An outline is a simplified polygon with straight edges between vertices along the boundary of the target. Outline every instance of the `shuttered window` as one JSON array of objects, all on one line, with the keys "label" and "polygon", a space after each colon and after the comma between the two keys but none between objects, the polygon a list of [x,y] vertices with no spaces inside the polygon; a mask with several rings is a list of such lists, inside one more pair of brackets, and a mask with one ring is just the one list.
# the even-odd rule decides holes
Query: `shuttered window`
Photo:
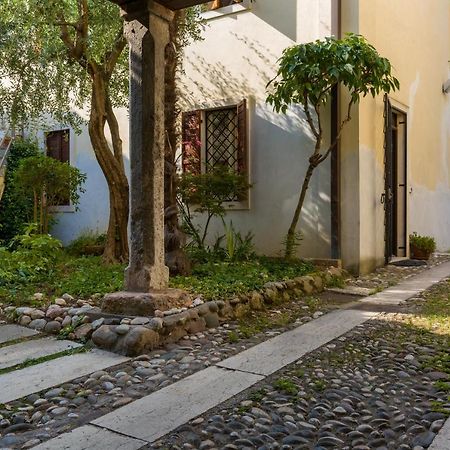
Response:
[{"label": "shuttered window", "polygon": [[182,166],[184,172],[195,173],[207,172],[215,167],[224,165],[238,173],[248,175],[247,166],[248,153],[247,134],[247,102],[244,100],[237,105],[218,108],[185,112],[182,116]]},{"label": "shuttered window", "polygon": [[248,160],[247,103],[245,99],[238,104],[225,107],[191,111],[183,113],[182,118],[182,165],[183,171],[195,174],[205,173],[218,167],[226,167],[248,178]]},{"label": "shuttered window", "polygon": [[[59,130],[55,131],[49,132],[46,135],[46,150],[47,156],[51,157],[65,163],[70,163],[70,134],[69,130]],[[70,198],[63,198],[58,201],[58,206],[70,206]]]}]

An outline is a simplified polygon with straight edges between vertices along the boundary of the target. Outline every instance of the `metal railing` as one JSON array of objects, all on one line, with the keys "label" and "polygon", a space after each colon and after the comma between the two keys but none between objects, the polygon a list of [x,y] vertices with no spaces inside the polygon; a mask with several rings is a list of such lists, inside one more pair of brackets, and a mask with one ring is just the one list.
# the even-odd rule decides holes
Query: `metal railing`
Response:
[{"label": "metal railing", "polygon": [[12,135],[8,132],[6,132],[4,136],[0,139],[0,169],[4,168],[5,164],[6,164],[7,158],[13,139]]}]

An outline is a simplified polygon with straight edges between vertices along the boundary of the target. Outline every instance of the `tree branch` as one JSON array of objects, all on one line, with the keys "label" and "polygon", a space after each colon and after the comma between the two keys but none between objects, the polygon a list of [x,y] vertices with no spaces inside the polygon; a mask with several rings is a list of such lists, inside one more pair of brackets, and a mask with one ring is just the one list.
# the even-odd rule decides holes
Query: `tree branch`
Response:
[{"label": "tree branch", "polygon": [[353,101],[350,101],[348,105],[347,114],[345,118],[341,123],[338,130],[338,133],[335,140],[334,141],[329,147],[324,155],[320,158],[318,162],[319,164],[325,160],[326,160],[330,153],[335,149],[341,138],[342,133],[344,128],[346,124],[350,122],[351,118],[351,110],[354,103]]},{"label": "tree branch", "polygon": [[305,112],[306,118],[311,130],[313,133],[316,139],[318,139],[319,135],[314,123],[311,113],[309,109],[308,102],[306,95],[304,97],[303,108]]},{"label": "tree branch", "polygon": [[103,59],[105,69],[105,73],[108,78],[111,77],[118,60],[120,57],[126,45],[126,40],[124,36],[123,29],[123,25],[118,33],[113,46],[112,50],[106,53]]}]

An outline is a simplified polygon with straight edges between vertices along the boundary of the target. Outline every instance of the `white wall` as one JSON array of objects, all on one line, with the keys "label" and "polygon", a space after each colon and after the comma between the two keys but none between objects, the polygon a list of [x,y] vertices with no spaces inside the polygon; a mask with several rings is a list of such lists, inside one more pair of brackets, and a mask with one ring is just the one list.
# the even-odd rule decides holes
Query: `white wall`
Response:
[{"label": "white wall", "polygon": [[[247,210],[229,212],[227,218],[243,233],[250,231],[256,235],[254,241],[259,252],[274,255],[279,254],[298,199],[300,187],[313,146],[312,137],[303,116],[297,111],[292,110],[286,115],[275,113],[264,103],[267,95],[266,84],[276,75],[277,61],[286,47],[293,45],[296,41],[305,42],[330,34],[331,1],[301,0],[285,0],[282,7],[272,0],[259,0],[250,5],[251,10],[243,10],[239,5],[223,10],[232,14],[207,13],[208,21],[203,35],[205,39],[192,45],[187,49],[185,56],[184,74],[181,81],[181,92],[183,99],[183,111],[237,103],[244,98],[249,99],[250,139],[251,207]],[[314,174],[307,197],[302,220],[298,229],[304,236],[300,251],[303,256],[330,257],[330,170],[328,161]],[[211,235],[223,234],[222,223],[216,223]],[[329,124],[325,124],[325,129],[329,129]]]}]

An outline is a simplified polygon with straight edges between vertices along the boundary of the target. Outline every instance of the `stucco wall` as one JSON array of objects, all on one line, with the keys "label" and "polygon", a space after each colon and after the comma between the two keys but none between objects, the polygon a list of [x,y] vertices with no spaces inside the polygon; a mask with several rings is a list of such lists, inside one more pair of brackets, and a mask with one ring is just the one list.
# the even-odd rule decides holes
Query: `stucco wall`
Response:
[{"label": "stucco wall", "polygon": [[[407,213],[407,234],[414,231],[436,237],[439,250],[448,250],[450,246],[450,189],[449,164],[450,96],[442,94],[442,84],[449,78],[450,42],[450,3],[446,0],[435,0],[428,2],[417,0],[372,0],[342,0],[343,31],[360,32],[393,64],[395,76],[400,80],[401,89],[390,95],[393,106],[407,114]],[[367,98],[362,101],[359,107],[357,127],[351,131],[357,133],[357,137],[347,135],[347,139],[354,139],[353,148],[360,148],[353,162],[359,178],[359,207],[354,217],[349,209],[343,211],[343,255],[345,263],[353,266],[359,259],[361,272],[369,271],[376,265],[382,264],[384,256],[384,210],[379,199],[384,190],[383,101],[381,96],[374,100]],[[351,242],[349,229],[357,227],[358,242]],[[343,148],[343,172],[349,173],[349,167],[345,167],[345,156],[350,152]],[[346,196],[346,189],[341,194]]]},{"label": "stucco wall", "polygon": [[[285,0],[282,8],[271,0],[259,0],[251,5],[251,10],[239,10],[235,7],[235,13],[224,15],[210,14],[203,36],[204,40],[189,46],[185,56],[185,73],[182,78],[181,89],[184,110],[198,109],[229,104],[235,104],[244,98],[249,99],[250,136],[251,206],[248,210],[232,211],[227,214],[227,221],[232,220],[235,227],[245,234],[248,230],[254,233],[257,250],[262,253],[276,255],[282,251],[282,242],[288,228],[298,199],[299,191],[313,143],[306,123],[299,111],[292,110],[286,115],[276,114],[265,104],[267,83],[276,73],[277,61],[283,50],[297,41],[304,42],[331,34],[332,1],[300,0]],[[299,249],[302,256],[330,257],[330,167],[328,161],[314,174],[299,229],[305,237]],[[212,237],[223,232],[222,223],[215,223],[211,232]],[[324,127],[329,130],[329,120]]]}]

